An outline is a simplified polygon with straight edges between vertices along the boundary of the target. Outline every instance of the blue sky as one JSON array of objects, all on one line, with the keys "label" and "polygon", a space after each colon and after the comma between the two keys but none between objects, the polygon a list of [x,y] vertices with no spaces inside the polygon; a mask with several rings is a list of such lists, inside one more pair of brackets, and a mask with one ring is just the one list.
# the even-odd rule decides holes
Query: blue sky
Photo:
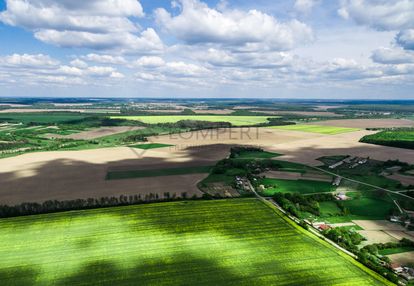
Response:
[{"label": "blue sky", "polygon": [[83,1],[61,0],[0,0],[0,96],[151,97],[232,97],[337,98],[405,99],[414,98],[414,0],[291,0],[281,1],[259,0],[254,1],[242,0],[174,0],[93,0]]}]

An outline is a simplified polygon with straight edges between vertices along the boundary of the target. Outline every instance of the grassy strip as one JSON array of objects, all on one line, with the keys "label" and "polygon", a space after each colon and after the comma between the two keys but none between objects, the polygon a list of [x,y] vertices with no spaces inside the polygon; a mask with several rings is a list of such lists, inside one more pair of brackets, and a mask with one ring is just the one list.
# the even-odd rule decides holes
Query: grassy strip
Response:
[{"label": "grassy strip", "polygon": [[411,247],[407,246],[409,247],[400,247],[396,248],[382,249],[378,251],[379,254],[384,255],[389,255],[401,253],[414,251],[414,247]]},{"label": "grassy strip", "polygon": [[272,152],[262,151],[243,151],[245,152],[240,152],[236,158],[239,159],[269,159],[280,156],[282,155],[277,153]]},{"label": "grassy strip", "polygon": [[170,147],[175,146],[170,144],[154,143],[147,143],[149,144],[144,144],[130,145],[129,147],[141,149],[145,150],[152,149],[162,148],[166,147]]},{"label": "grassy strip", "polygon": [[261,179],[260,178],[258,183],[264,185],[267,189],[262,193],[267,196],[271,196],[277,193],[293,193],[310,194],[315,193],[330,192],[336,190],[329,182],[325,182],[308,180],[288,180],[280,179],[265,178]]},{"label": "grassy strip", "polygon": [[212,167],[213,166],[195,166],[191,167],[169,168],[166,169],[146,170],[140,170],[118,171],[108,172],[106,179],[109,180],[116,180],[122,179],[141,178],[149,177],[168,176],[183,175],[192,174],[205,173],[209,173]]},{"label": "grassy strip", "polygon": [[324,134],[329,135],[333,135],[345,133],[352,132],[360,130],[361,129],[353,128],[339,127],[331,126],[313,125],[301,124],[297,124],[299,125],[294,125],[276,126],[268,127],[271,128],[285,130],[299,131],[306,132]]}]

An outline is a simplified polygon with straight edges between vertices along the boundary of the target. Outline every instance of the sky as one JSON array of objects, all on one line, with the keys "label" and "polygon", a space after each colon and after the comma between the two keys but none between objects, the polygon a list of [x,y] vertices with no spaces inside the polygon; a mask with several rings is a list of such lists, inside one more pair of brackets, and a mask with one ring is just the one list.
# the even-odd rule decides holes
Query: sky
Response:
[{"label": "sky", "polygon": [[414,99],[414,0],[254,0],[90,0],[84,1],[62,0],[0,0],[0,97],[24,96],[33,97],[151,97],[282,98],[368,99]]}]

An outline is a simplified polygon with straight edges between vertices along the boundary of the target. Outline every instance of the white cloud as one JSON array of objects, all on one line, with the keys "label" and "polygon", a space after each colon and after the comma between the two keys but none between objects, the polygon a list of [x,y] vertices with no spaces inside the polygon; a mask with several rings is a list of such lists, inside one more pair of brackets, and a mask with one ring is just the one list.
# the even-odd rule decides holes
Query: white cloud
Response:
[{"label": "white cloud", "polygon": [[294,5],[294,9],[301,13],[303,13],[305,14],[310,12],[315,5],[319,3],[319,0],[296,0]]},{"label": "white cloud", "polygon": [[143,57],[142,57],[136,61],[135,65],[143,67],[152,68],[160,67],[165,65],[165,61],[160,57],[152,56],[145,56]]},{"label": "white cloud", "polygon": [[414,50],[414,29],[410,29],[408,30],[404,30],[397,34],[396,39],[397,44],[398,44],[402,47],[407,50]]},{"label": "white cloud", "polygon": [[414,1],[410,0],[395,0],[391,1],[387,0],[343,0],[341,7],[338,11],[339,15],[346,19],[352,19],[362,25],[366,25],[379,30],[397,30],[413,28],[414,26]]},{"label": "white cloud", "polygon": [[7,56],[0,57],[0,65],[11,67],[38,67],[45,68],[56,67],[59,63],[59,61],[51,58],[47,55],[41,54],[31,55],[33,54],[15,54]]},{"label": "white cloud", "polygon": [[214,48],[210,48],[206,51],[202,51],[194,52],[193,58],[198,60],[202,62],[206,62],[214,66],[219,67],[234,67],[258,69],[268,69],[279,68],[291,64],[295,57],[291,54],[286,52],[239,52],[235,52],[218,49]]},{"label": "white cloud", "polygon": [[128,33],[120,33],[100,34],[87,32],[69,31],[43,30],[35,33],[35,37],[41,41],[63,47],[68,47],[87,48],[99,50],[109,50],[118,48],[120,52],[135,52],[150,53],[162,50],[163,48],[163,43],[156,33],[152,28],[148,28],[141,33],[139,37]]},{"label": "white cloud", "polygon": [[395,64],[414,63],[414,52],[408,51],[403,50],[399,48],[381,48],[374,51],[371,57],[373,61],[378,63],[385,64]]},{"label": "white cloud", "polygon": [[236,47],[241,50],[289,50],[299,44],[306,43],[313,39],[312,30],[305,24],[296,20],[288,22],[281,23],[274,17],[256,10],[243,11],[235,10],[229,10],[219,11],[209,7],[204,3],[197,0],[181,0],[180,3],[182,8],[179,15],[174,16],[162,8],[157,9],[155,12],[157,22],[167,31],[171,33],[179,39],[189,44],[217,44]]},{"label": "white cloud", "polygon": [[[10,82],[10,78],[14,78],[14,84],[18,83],[20,86],[41,85],[48,86],[62,85],[60,86],[83,85],[85,84],[94,85],[102,84],[102,78],[105,78],[105,84],[109,84],[123,78],[123,74],[117,71],[114,67],[106,66],[93,66],[89,67],[86,63],[78,59],[73,60],[68,64],[61,64],[58,60],[54,59],[47,55],[41,54],[34,55],[30,54],[14,54],[6,56],[0,56],[0,81]],[[4,79],[2,75],[8,75]]]},{"label": "white cloud", "polygon": [[82,69],[74,66],[61,66],[57,71],[57,73],[65,75],[78,76],[82,76],[83,74],[83,73]]},{"label": "white cloud", "polygon": [[208,69],[204,67],[197,65],[189,63],[181,62],[168,62],[163,69],[163,72],[170,75],[181,77],[197,77],[205,75],[209,73]]},{"label": "white cloud", "polygon": [[72,61],[71,60],[70,64],[75,67],[80,68],[84,68],[88,67],[88,64],[85,62],[81,60],[77,59],[76,59]]},{"label": "white cloud", "polygon": [[145,16],[141,4],[135,0],[100,0],[74,1],[66,0],[62,1],[42,0],[7,0],[7,9],[0,13],[0,21],[6,24],[24,28],[33,31],[35,37],[41,41],[63,47],[73,47],[97,49],[120,49],[139,52],[149,52],[163,48],[162,42],[154,30],[150,28],[143,31],[131,18],[141,17]]},{"label": "white cloud", "polygon": [[127,62],[124,57],[120,56],[115,56],[103,54],[96,54],[92,53],[80,57],[84,60],[98,63],[107,64],[118,64],[116,65],[126,64]]}]

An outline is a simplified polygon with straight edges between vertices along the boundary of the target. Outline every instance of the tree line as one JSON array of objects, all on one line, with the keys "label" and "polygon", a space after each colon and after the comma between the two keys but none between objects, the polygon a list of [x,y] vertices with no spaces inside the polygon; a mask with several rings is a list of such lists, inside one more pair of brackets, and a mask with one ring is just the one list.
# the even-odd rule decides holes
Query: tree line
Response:
[{"label": "tree line", "polygon": [[121,206],[135,205],[148,203],[165,201],[188,200],[188,199],[195,200],[200,198],[194,195],[190,198],[186,192],[182,192],[178,197],[176,193],[170,194],[169,192],[165,192],[162,197],[158,194],[151,193],[143,195],[139,194],[133,195],[121,195],[118,197],[108,197],[94,198],[70,200],[59,201],[57,200],[49,200],[42,203],[31,202],[23,203],[11,206],[7,205],[0,205],[0,217],[4,218],[40,214],[77,210],[91,209],[108,207]]}]

